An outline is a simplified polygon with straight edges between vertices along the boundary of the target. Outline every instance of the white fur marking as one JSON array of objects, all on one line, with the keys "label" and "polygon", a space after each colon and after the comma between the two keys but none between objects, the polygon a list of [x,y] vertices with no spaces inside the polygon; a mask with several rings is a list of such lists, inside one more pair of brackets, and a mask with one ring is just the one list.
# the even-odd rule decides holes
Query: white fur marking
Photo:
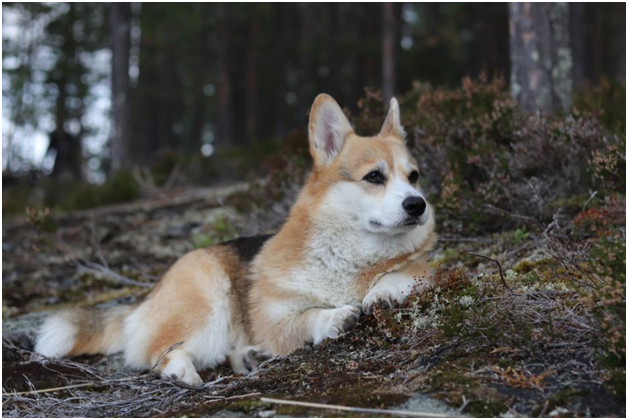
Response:
[{"label": "white fur marking", "polygon": [[198,374],[192,361],[190,356],[187,352],[179,350],[174,350],[168,354],[168,363],[161,374],[165,377],[179,380],[193,386],[201,384],[202,380]]},{"label": "white fur marking", "polygon": [[312,341],[315,346],[327,338],[336,338],[344,331],[343,326],[348,319],[359,316],[360,309],[351,305],[346,305],[342,307],[334,309],[322,309],[313,319],[310,327],[311,329]]},{"label": "white fur marking", "polygon": [[415,284],[414,278],[404,273],[397,272],[384,275],[374,286],[365,297],[362,304],[363,310],[367,311],[373,305],[378,302],[383,301],[388,302],[391,307],[395,304],[402,304],[411,292]]},{"label": "white fur marking", "polygon": [[35,348],[35,352],[48,357],[64,357],[71,351],[75,343],[77,332],[77,328],[65,314],[55,314],[48,318],[41,327],[39,331]]}]

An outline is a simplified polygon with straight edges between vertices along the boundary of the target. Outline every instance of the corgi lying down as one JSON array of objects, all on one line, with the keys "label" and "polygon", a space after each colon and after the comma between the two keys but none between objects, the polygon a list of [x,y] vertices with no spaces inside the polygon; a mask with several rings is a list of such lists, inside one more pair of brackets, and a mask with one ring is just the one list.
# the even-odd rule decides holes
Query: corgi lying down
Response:
[{"label": "corgi lying down", "polygon": [[369,312],[376,303],[397,304],[402,303],[416,284],[427,286],[430,269],[426,257],[436,240],[434,214],[418,187],[418,167],[404,143],[405,132],[400,122],[398,102],[392,98],[388,115],[379,134],[373,137],[358,137],[333,97],[322,94],[316,98],[311,109],[309,127],[309,147],[315,165],[283,228],[273,237],[245,238],[188,253],[174,264],[144,301],[135,305],[105,309],[75,309],[59,312],[46,320],[38,334],[35,351],[45,356],[56,357],[123,352],[127,365],[142,369],[155,368],[164,375],[194,385],[202,382],[197,370],[214,366],[228,360],[235,373],[246,373],[267,357],[286,354],[308,343],[317,344],[328,338],[335,338],[354,324],[362,312]]}]

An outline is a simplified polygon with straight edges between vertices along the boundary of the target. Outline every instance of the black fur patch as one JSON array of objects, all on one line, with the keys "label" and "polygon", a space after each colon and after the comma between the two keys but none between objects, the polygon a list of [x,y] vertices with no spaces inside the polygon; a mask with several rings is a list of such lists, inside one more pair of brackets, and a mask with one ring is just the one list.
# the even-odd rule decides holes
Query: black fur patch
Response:
[{"label": "black fur patch", "polygon": [[223,243],[222,245],[233,248],[237,253],[241,260],[248,263],[259,253],[262,247],[273,235],[256,235],[258,236],[243,237]]}]

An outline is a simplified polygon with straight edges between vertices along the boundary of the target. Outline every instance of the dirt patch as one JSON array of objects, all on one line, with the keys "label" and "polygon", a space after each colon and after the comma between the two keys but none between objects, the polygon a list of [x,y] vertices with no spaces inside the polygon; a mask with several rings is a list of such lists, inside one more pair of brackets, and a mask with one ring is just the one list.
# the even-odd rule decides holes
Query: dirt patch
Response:
[{"label": "dirt patch", "polygon": [[53,363],[44,364],[32,361],[28,361],[21,363],[10,363],[2,367],[2,384],[4,392],[20,392],[31,391],[35,389],[46,389],[66,386],[69,382],[80,381],[90,379],[82,370]]}]

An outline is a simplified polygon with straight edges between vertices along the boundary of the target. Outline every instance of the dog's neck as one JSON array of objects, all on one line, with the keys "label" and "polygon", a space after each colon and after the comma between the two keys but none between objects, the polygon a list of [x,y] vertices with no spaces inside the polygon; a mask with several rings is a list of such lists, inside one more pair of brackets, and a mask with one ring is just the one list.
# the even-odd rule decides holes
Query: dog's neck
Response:
[{"label": "dog's neck", "polygon": [[361,271],[366,267],[376,265],[403,255],[415,252],[425,240],[428,229],[422,232],[422,226],[408,232],[395,235],[390,235],[379,233],[372,233],[353,223],[347,223],[340,214],[325,214],[321,217],[313,218],[309,237],[305,244],[310,254],[323,268],[327,267],[333,270],[344,270],[350,273]]}]

